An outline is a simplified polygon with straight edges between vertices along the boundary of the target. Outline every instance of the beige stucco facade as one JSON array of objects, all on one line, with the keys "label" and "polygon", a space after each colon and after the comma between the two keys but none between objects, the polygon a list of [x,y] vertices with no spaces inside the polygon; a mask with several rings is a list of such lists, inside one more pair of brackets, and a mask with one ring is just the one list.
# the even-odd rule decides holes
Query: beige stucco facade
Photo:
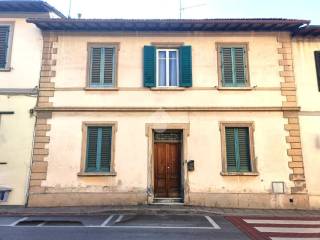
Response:
[{"label": "beige stucco facade", "polygon": [[[44,57],[46,61],[42,68],[38,109],[37,130],[35,144],[30,190],[29,206],[51,206],[129,204],[151,203],[154,195],[153,182],[153,154],[152,129],[158,128],[179,129],[183,130],[183,172],[184,204],[223,207],[270,208],[309,208],[309,202],[305,187],[303,164],[300,149],[296,143],[300,141],[300,137],[294,136],[298,120],[296,116],[299,109],[295,100],[295,91],[291,51],[291,39],[289,33],[172,33],[168,34],[146,33],[112,33],[108,34],[96,33],[54,33],[44,32]],[[162,90],[143,88],[143,45],[162,44],[171,45],[177,44],[192,45],[192,62],[193,83],[191,88],[167,89]],[[115,176],[85,176],[80,174],[83,136],[82,127],[84,122],[116,122],[114,160]],[[222,174],[222,146],[220,128],[220,122],[251,122],[254,127],[254,148],[257,173],[246,175],[226,176]],[[250,87],[242,89],[220,89],[218,81],[218,66],[217,43],[246,43],[248,48]],[[106,90],[98,90],[86,89],[87,77],[88,43],[104,43],[117,44],[119,48],[117,63],[117,88]],[[283,182],[285,187],[283,194],[274,194],[271,182]],[[186,163],[189,159],[195,161],[195,170],[189,173]]]},{"label": "beige stucco facade", "polygon": [[[9,24],[11,27],[11,37],[12,41],[9,41],[9,55],[10,60],[9,69],[4,70],[0,70],[0,163],[0,190],[4,188],[12,189],[6,202],[0,202],[0,205],[23,205],[26,203],[28,188],[28,182],[32,157],[32,146],[34,130],[35,118],[32,112],[36,104],[37,98],[37,92],[34,88],[38,85],[39,79],[39,73],[41,65],[42,38],[41,31],[33,25],[26,23],[26,16],[12,17],[10,18],[0,15],[0,24]],[[10,114],[1,114],[1,112],[10,112]]]},{"label": "beige stucco facade", "polygon": [[320,50],[320,39],[314,37],[312,38],[295,38],[293,44],[295,69],[297,84],[297,95],[299,103],[301,107],[300,119],[301,129],[301,135],[305,167],[305,171],[308,191],[310,199],[310,206],[313,208],[320,208],[320,188],[318,175],[320,167],[320,130],[319,126],[320,120],[320,93],[318,89],[317,77],[314,52]]}]

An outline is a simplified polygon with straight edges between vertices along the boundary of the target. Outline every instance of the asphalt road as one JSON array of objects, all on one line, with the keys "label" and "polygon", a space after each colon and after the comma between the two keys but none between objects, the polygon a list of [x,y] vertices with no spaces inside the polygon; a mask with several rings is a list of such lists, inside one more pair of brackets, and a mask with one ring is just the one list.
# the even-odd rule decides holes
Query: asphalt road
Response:
[{"label": "asphalt road", "polygon": [[178,240],[200,240],[204,239],[209,240],[245,240],[250,239],[222,217],[218,216],[182,215],[116,215],[96,216],[55,216],[19,217],[0,217],[0,240],[71,240],[75,239],[80,240],[98,240],[102,239],[123,240],[141,239],[146,240],[167,240],[171,239]]}]

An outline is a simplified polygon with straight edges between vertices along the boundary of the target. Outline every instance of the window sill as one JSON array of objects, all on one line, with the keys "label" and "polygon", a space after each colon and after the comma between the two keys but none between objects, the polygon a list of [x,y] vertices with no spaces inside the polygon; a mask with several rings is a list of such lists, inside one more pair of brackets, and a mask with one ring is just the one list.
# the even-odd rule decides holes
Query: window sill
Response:
[{"label": "window sill", "polygon": [[217,90],[222,91],[250,91],[256,89],[253,87],[217,87]]},{"label": "window sill", "polygon": [[103,172],[79,172],[77,175],[80,177],[96,177],[103,176],[101,177],[108,176],[115,176],[117,175],[116,172],[111,172],[107,173]]},{"label": "window sill", "polygon": [[259,176],[259,173],[257,172],[221,172],[221,174],[220,172],[221,176]]},{"label": "window sill", "polygon": [[89,91],[117,91],[120,89],[116,87],[108,87],[110,88],[104,87],[100,87],[102,88],[96,87],[88,87],[84,88],[84,90]]},{"label": "window sill", "polygon": [[153,88],[149,88],[153,91],[183,91],[187,89],[183,87],[155,87]]},{"label": "window sill", "polygon": [[0,72],[9,72],[13,69],[10,67],[8,68],[0,68]]}]

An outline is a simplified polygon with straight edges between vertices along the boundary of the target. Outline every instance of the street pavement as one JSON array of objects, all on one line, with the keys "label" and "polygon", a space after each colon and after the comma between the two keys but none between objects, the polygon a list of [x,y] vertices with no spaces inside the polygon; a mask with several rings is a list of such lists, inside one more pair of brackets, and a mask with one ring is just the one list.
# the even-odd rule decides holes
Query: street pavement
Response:
[{"label": "street pavement", "polygon": [[139,215],[131,214],[129,215],[117,214],[102,216],[92,216],[88,215],[82,216],[42,216],[18,217],[0,216],[0,240],[44,240],[71,240],[75,239],[80,240],[88,240],[92,239],[97,240],[101,239],[124,240],[128,239],[157,240],[169,239],[180,240],[203,240],[245,240],[250,239],[222,216],[196,215],[166,215],[162,214],[152,215]]},{"label": "street pavement", "polygon": [[246,240],[250,239],[257,240],[320,240],[320,216],[290,216],[286,217],[282,216],[222,216],[210,214],[163,214],[159,213],[155,214],[134,214],[114,213],[112,214],[103,214],[95,215],[91,214],[81,215],[66,215],[8,216],[0,215],[0,240],[71,240],[75,239],[80,240],[98,240],[102,239],[123,240],[131,239],[152,240],[164,239],[185,240]]}]

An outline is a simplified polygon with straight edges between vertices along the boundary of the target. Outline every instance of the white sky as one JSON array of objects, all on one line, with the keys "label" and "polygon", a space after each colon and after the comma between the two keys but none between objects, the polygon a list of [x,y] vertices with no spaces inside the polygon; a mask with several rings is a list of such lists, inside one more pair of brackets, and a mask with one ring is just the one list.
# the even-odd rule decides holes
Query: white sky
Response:
[{"label": "white sky", "polygon": [[[204,4],[203,6],[187,9],[183,13],[182,18],[266,18],[270,17],[307,19],[312,20],[312,24],[320,24],[320,0],[182,0],[183,7],[187,7],[195,5]],[[179,18],[179,0],[71,0],[72,4],[71,17],[77,17],[77,13],[81,13],[83,18],[131,18],[135,19],[140,18]],[[69,0],[47,0],[47,2],[54,6],[68,16]]]}]

